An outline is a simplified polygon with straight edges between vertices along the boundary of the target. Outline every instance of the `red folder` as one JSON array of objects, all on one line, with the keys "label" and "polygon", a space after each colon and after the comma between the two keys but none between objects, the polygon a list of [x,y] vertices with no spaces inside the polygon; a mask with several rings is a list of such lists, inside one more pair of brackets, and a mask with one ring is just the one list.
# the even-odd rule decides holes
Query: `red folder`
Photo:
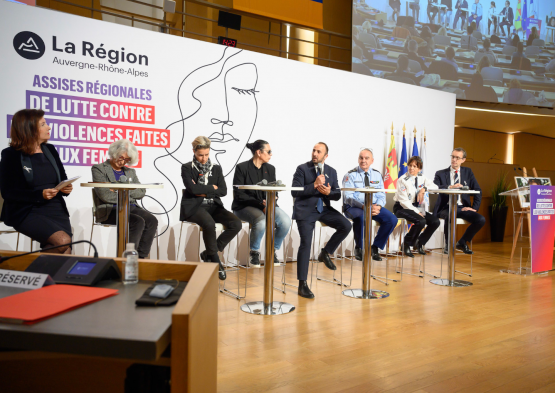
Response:
[{"label": "red folder", "polygon": [[51,317],[102,299],[116,295],[118,291],[113,289],[57,284],[13,295],[0,299],[0,322],[32,324]]}]

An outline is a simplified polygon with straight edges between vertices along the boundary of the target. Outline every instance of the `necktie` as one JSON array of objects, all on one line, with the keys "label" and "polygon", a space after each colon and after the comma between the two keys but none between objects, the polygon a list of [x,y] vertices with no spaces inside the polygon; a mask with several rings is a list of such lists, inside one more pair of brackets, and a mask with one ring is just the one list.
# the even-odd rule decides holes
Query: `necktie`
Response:
[{"label": "necktie", "polygon": [[459,174],[457,170],[455,170],[454,184],[460,183],[460,179]]},{"label": "necktie", "polygon": [[365,172],[365,176],[364,183],[365,187],[369,187],[370,185],[369,181],[369,177],[368,172]]},{"label": "necktie", "polygon": [[[323,199],[320,197],[317,202],[317,211],[320,213],[324,212],[323,211]],[[319,169],[317,166],[317,176],[319,176],[321,174]]]},{"label": "necktie", "polygon": [[415,180],[415,196],[417,195],[419,190],[418,189],[418,179],[416,175]]}]

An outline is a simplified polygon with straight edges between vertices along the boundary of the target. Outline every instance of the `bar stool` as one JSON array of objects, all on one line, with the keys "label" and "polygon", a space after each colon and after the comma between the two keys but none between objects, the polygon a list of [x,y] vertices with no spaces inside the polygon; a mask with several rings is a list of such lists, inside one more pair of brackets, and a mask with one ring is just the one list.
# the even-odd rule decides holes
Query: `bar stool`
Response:
[{"label": "bar stool", "polygon": [[[117,226],[114,224],[107,224],[96,221],[96,205],[101,203],[100,202],[93,189],[91,189],[92,193],[93,202],[92,209],[92,222],[90,240],[92,244],[93,233],[95,226],[108,228]],[[159,248],[158,227],[156,233],[156,251],[157,259],[159,259]],[[90,256],[92,246],[90,243],[89,246],[88,255]],[[150,252],[149,255],[150,257]]]},{"label": "bar stool", "polygon": [[[0,230],[0,235],[3,234],[10,234],[17,233],[16,251],[18,251],[19,243],[20,233],[14,229],[7,229],[5,230]],[[0,211],[2,210],[4,201],[0,193]],[[31,245],[31,249],[32,251],[32,247]],[[1,220],[0,223],[2,222]]]},{"label": "bar stool", "polygon": [[[227,258],[223,258],[224,249],[222,252],[222,257],[225,270],[226,273],[236,271],[238,272],[237,281],[238,288],[236,293],[226,288],[226,280],[220,281],[219,284],[219,291],[238,300],[245,298],[247,292],[248,270],[248,266],[241,266],[238,262],[230,263],[229,258],[229,252]],[[199,260],[201,260],[200,255],[200,250],[202,227],[195,223],[186,221],[181,221],[180,233],[179,237],[177,254],[176,259],[180,258],[179,257],[183,225],[187,224],[198,227],[199,232],[198,251]],[[240,276],[239,272],[241,269],[245,269],[245,282],[243,295],[241,296]],[[216,222],[215,227],[217,232],[222,231],[226,229],[224,225]],[[239,243],[238,236],[236,236],[236,250],[235,261],[238,261],[238,253]]]},{"label": "bar stool", "polygon": [[404,272],[404,254],[403,249],[404,243],[404,238],[407,232],[408,222],[404,219],[399,218],[402,224],[402,232],[400,237],[398,246],[401,253],[401,271],[397,270],[397,273],[401,273],[401,279],[398,281],[402,281],[402,275],[405,274],[416,276],[423,279],[425,275],[428,275],[435,278],[438,278],[438,276],[426,272],[424,255],[420,255],[420,261],[418,270],[419,274]]},{"label": "bar stool", "polygon": [[[352,248],[353,252],[350,257],[351,265],[351,269],[350,280],[348,285],[343,282],[343,270],[344,260],[346,259],[346,255],[341,255],[340,279],[338,280],[335,276],[337,270],[333,271],[333,275],[332,280],[325,279],[318,276],[318,267],[320,263],[317,259],[312,262],[311,271],[311,287],[312,285],[312,272],[314,264],[316,264],[316,279],[341,286],[349,287],[352,283],[352,276],[354,257],[354,238],[353,236],[352,244]],[[316,221],[314,230],[313,235],[313,249],[317,254],[321,248],[322,229],[329,226],[319,221]],[[319,230],[318,248],[314,248],[315,242],[315,235],[318,228]],[[338,256],[337,250],[331,258],[336,260],[340,258]],[[352,220],[348,219],[351,223],[352,225]],[[374,226],[375,222],[376,221],[372,221]],[[341,245],[343,247],[343,241]],[[346,254],[345,252],[342,254]]]},{"label": "bar stool", "polygon": [[[391,253],[390,248],[390,239],[388,238],[386,245],[386,250],[385,254],[386,260],[386,273],[385,277],[376,275],[371,273],[371,277],[376,280],[385,284],[385,285],[389,285],[388,281],[399,282],[402,280],[402,276],[403,270],[401,268],[401,280],[393,279],[388,279],[389,259],[390,256],[396,256],[396,264],[395,269],[397,273],[399,273],[398,268],[398,253]],[[397,224],[394,230],[395,230],[402,225],[406,225],[406,220],[398,218]],[[401,263],[403,268],[403,260]],[[379,229],[379,222],[377,226]],[[403,228],[402,231],[403,234]],[[401,244],[401,242],[398,243]],[[374,262],[373,265],[374,267]]]},{"label": "bar stool", "polygon": [[[470,273],[468,273],[461,271],[456,270],[456,273],[458,273],[466,275],[470,277],[472,277],[473,262],[473,254],[466,254],[462,251],[456,249],[455,252],[459,254],[469,255],[470,257]],[[445,236],[443,236],[442,239],[442,246],[440,251],[441,255],[441,268],[443,265],[443,261],[444,253],[443,251],[445,247]],[[456,225],[467,225],[471,224],[471,223],[461,218],[457,218],[456,221]],[[473,251],[473,244],[471,240],[470,245],[470,250]],[[442,219],[440,219],[440,223],[441,222],[445,221]]]}]

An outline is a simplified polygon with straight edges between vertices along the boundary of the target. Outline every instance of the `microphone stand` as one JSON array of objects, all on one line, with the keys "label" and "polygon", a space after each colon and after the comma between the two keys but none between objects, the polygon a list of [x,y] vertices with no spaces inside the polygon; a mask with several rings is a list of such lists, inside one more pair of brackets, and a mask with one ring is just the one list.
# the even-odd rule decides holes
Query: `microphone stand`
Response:
[{"label": "microphone stand", "polygon": [[81,241],[71,242],[69,243],[56,246],[47,247],[42,249],[20,254],[7,257],[4,258],[0,257],[0,263],[2,263],[7,260],[31,254],[50,250],[59,248],[60,247],[72,245],[82,243],[87,243],[91,245],[94,249],[94,258],[98,258],[98,254],[96,246],[91,242],[86,240],[79,240]]}]

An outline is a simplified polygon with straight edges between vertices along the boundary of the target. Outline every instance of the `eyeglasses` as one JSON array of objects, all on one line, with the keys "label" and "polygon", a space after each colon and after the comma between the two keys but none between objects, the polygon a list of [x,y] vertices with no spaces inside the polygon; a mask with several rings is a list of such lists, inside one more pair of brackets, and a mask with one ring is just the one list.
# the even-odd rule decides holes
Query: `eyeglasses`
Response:
[{"label": "eyeglasses", "polygon": [[459,157],[451,155],[450,158],[457,161],[462,160],[464,159],[461,157]]},{"label": "eyeglasses", "polygon": [[124,160],[122,161],[126,162],[130,162],[131,160],[131,158],[125,158],[122,156],[121,155],[118,159],[118,161]]},{"label": "eyeglasses", "polygon": [[269,155],[272,155],[272,150],[259,150],[262,152],[266,151]]}]

